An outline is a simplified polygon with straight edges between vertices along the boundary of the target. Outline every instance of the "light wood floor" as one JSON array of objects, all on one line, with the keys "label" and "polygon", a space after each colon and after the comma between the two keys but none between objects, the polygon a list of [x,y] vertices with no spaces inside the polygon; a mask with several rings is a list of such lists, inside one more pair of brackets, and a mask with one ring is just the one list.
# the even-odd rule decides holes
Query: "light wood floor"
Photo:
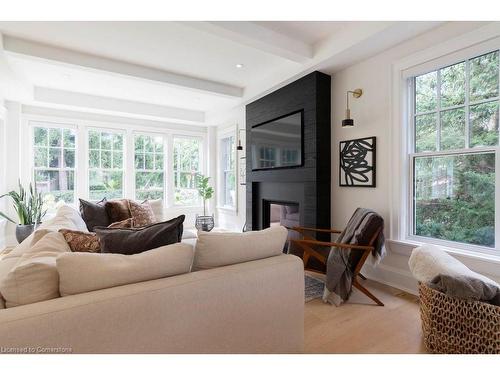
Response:
[{"label": "light wood floor", "polygon": [[305,353],[426,353],[422,340],[418,302],[417,297],[388,286],[373,281],[367,280],[362,282],[380,299],[385,303],[384,307],[376,306],[372,301],[355,289],[349,301],[342,306],[338,307],[323,303],[320,298],[305,303]]}]

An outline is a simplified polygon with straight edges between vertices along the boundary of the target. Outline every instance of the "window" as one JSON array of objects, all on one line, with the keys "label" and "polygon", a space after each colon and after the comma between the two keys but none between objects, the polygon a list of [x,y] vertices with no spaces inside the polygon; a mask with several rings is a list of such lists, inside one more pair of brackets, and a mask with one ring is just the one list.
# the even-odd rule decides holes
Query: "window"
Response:
[{"label": "window", "polygon": [[50,124],[44,123],[32,123],[33,155],[32,166],[33,164],[33,179],[38,192],[42,193],[46,208],[54,208],[62,202],[72,204],[75,202],[75,172],[76,150],[76,137],[74,129],[65,127],[56,127]]},{"label": "window", "polygon": [[135,193],[136,199],[164,199],[164,153],[163,136],[157,135],[138,134],[134,136],[135,152]]},{"label": "window", "polygon": [[194,138],[178,137],[174,137],[173,144],[173,155],[174,185],[175,188],[174,197],[176,205],[188,205],[192,206],[201,204],[196,187],[196,176],[201,173],[201,140]]},{"label": "window", "polygon": [[495,212],[495,161],[499,148],[499,51],[494,51],[415,77],[411,80],[412,96],[413,152],[410,156],[412,168],[412,235],[491,248],[495,248],[495,223],[499,221],[500,212]]},{"label": "window", "polygon": [[236,189],[235,166],[235,136],[228,136],[230,137],[223,138],[220,143],[221,149],[221,159],[220,163],[221,175],[220,174],[221,182],[221,202],[224,207],[236,208]]},{"label": "window", "polygon": [[95,129],[88,132],[89,160],[89,198],[92,200],[111,199],[123,197],[123,180],[124,176],[123,167],[123,157],[124,153],[123,146],[123,134],[117,132],[105,131]]}]

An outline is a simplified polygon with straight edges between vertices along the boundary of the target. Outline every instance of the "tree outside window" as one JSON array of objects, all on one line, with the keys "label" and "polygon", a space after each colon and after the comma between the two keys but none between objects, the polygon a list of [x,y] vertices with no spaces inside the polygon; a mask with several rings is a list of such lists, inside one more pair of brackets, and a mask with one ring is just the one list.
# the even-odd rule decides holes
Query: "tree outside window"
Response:
[{"label": "tree outside window", "polygon": [[157,135],[138,134],[134,136],[135,158],[135,197],[140,200],[151,199],[164,199],[164,151],[163,136]]},{"label": "tree outside window", "polygon": [[175,189],[174,194],[175,205],[197,206],[202,205],[196,188],[196,178],[197,174],[202,173],[201,165],[201,140],[196,138],[180,137],[174,137],[173,142],[173,159],[174,185]]},{"label": "tree outside window", "polygon": [[235,136],[228,136],[230,137],[223,138],[220,143],[221,151],[220,155],[221,157],[220,163],[221,169],[221,201],[223,206],[232,208],[236,208],[236,188],[235,165]]}]

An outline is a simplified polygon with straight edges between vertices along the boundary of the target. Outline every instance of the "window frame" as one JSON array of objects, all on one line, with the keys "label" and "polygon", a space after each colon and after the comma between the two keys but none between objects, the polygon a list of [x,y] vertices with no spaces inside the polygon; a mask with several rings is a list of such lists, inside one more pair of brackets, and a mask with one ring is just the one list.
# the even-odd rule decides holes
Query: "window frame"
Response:
[{"label": "window frame", "polygon": [[[76,205],[77,200],[79,175],[78,171],[79,169],[78,157],[79,151],[79,134],[77,125],[73,122],[56,121],[49,119],[46,120],[42,119],[31,119],[31,118],[26,121],[30,149],[28,163],[29,177],[28,181],[36,186],[35,173],[38,170],[61,171],[74,171],[74,176],[73,203],[65,202],[65,204],[72,205]],[[68,168],[62,167],[58,168],[48,167],[35,167],[34,156],[35,158],[34,130],[35,128],[56,129],[60,130],[69,129],[73,130],[75,134],[75,162],[73,168]],[[62,145],[61,148],[61,152],[65,149]],[[49,150],[51,146],[47,146]]]},{"label": "window frame", "polygon": [[[406,92],[403,96],[403,102],[406,108],[408,127],[406,141],[406,163],[407,167],[406,183],[407,189],[405,194],[406,208],[406,214],[402,213],[403,239],[415,243],[428,243],[461,250],[469,253],[500,256],[500,142],[495,146],[470,147],[470,139],[471,129],[469,108],[473,105],[492,102],[498,102],[500,112],[500,62],[499,66],[499,81],[498,96],[470,103],[470,89],[469,85],[470,71],[470,60],[495,51],[500,54],[500,37],[493,41],[480,46],[475,46],[460,53],[456,60],[450,60],[449,56],[440,64],[438,60],[433,65],[423,64],[426,68],[419,71],[419,67],[413,67],[413,73],[407,73],[403,78]],[[478,154],[479,153],[494,153],[495,157],[495,243],[494,247],[489,247],[421,236],[414,234],[415,226],[415,189],[414,178],[416,157],[425,157]],[[417,115],[436,113],[436,151],[416,151],[416,118],[415,97],[416,77],[437,70],[437,102],[435,111],[422,112]],[[441,108],[440,103],[440,94],[441,86],[439,70],[457,64],[465,61],[465,100],[463,105],[459,105]],[[465,117],[465,147],[460,149],[440,150],[441,116],[441,111],[464,107]]]},{"label": "window frame", "polygon": [[[127,178],[127,151],[128,133],[125,129],[94,126],[84,126],[85,138],[86,166],[86,197],[92,200],[90,197],[90,172],[95,170],[114,171],[120,171],[120,169],[108,168],[90,168],[90,153],[91,149],[89,144],[90,138],[89,136],[91,131],[97,131],[101,133],[122,134],[122,169],[121,167],[122,175],[122,197],[118,198],[111,198],[114,199],[120,199],[126,197],[128,193],[126,188]],[[112,148],[110,152],[114,153],[114,148]],[[100,157],[100,163],[102,160],[101,155]],[[98,151],[102,151],[101,147]]]},{"label": "window frame", "polygon": [[[132,161],[134,166],[133,171],[133,195],[135,200],[137,200],[137,196],[136,175],[138,170],[135,165],[135,157],[136,153],[135,146],[135,137],[139,135],[145,136],[156,137],[161,137],[163,146],[163,168],[161,171],[163,174],[163,195],[162,199],[165,203],[167,200],[167,174],[167,163],[168,143],[165,134],[158,132],[134,130],[131,135],[132,139],[131,141],[134,146],[132,149],[133,150]],[[145,172],[159,172],[159,170],[148,170],[144,169],[138,171]],[[156,156],[156,151],[154,151],[154,155]]]},{"label": "window frame", "polygon": [[201,197],[198,197],[198,203],[193,205],[194,204],[182,204],[176,203],[175,198],[175,176],[176,172],[174,168],[175,142],[176,139],[193,139],[198,140],[200,145],[199,150],[199,169],[198,173],[205,175],[205,160],[204,156],[205,152],[205,138],[199,136],[182,134],[178,133],[173,133],[171,137],[171,151],[168,153],[171,157],[172,162],[168,165],[171,166],[171,179],[172,183],[171,196],[171,207],[180,208],[198,208],[203,207],[203,205]]},{"label": "window frame", "polygon": [[[219,155],[217,163],[218,167],[218,181],[219,179],[218,188],[219,191],[218,196],[218,209],[235,212],[237,211],[238,201],[238,175],[237,177],[238,165],[236,146],[237,138],[236,133],[236,129],[235,127],[222,132],[218,136],[218,143]],[[226,187],[225,178],[226,174],[232,171],[224,168],[226,163],[224,163],[222,149],[224,140],[228,139],[233,137],[233,145],[232,150],[234,163],[232,173],[233,171],[235,182],[235,196],[233,205],[229,205],[225,204],[225,191]]]}]

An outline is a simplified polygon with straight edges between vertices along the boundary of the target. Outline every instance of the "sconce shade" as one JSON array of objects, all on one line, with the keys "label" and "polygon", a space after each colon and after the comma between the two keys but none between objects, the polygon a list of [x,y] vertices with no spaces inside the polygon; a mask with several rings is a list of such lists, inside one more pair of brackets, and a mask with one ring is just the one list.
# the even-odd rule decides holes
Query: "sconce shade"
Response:
[{"label": "sconce shade", "polygon": [[239,143],[236,149],[239,151],[242,151],[243,149],[243,145],[242,147],[241,143]]},{"label": "sconce shade", "polygon": [[342,127],[349,127],[354,126],[354,122],[353,119],[348,118],[343,120],[342,121]]}]

